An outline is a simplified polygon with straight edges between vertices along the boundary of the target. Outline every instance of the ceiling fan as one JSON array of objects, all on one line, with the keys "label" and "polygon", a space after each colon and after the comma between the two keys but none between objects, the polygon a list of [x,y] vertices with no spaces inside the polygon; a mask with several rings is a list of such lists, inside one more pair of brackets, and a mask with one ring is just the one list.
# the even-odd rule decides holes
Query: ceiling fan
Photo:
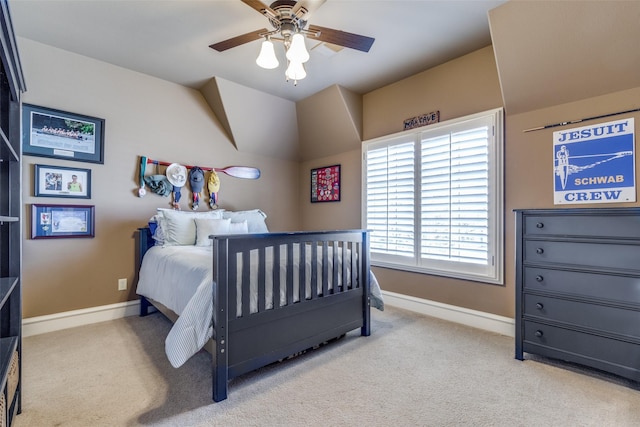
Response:
[{"label": "ceiling fan", "polygon": [[[313,25],[306,26],[311,12],[321,6],[326,0],[276,0],[268,6],[259,0],[241,0],[241,1],[267,17],[273,29],[269,30],[264,28],[241,35],[210,45],[212,49],[221,52],[243,44],[262,39],[269,43],[271,39],[283,42],[287,51],[287,57],[290,63],[299,62],[298,67],[302,68],[302,62],[306,62],[308,55],[305,48],[306,59],[300,61],[291,59],[289,52],[295,50],[298,42],[295,38],[302,39],[298,34],[304,35],[310,39],[316,40],[365,52],[369,51],[375,39],[373,38],[329,28]],[[273,53],[275,66],[266,66],[259,64],[265,68],[274,68],[278,65]],[[305,72],[301,69],[302,77],[291,77],[296,80],[304,78]],[[286,72],[287,78],[295,75],[290,73],[291,66]],[[293,45],[293,49],[289,49]]]},{"label": "ceiling fan", "polygon": [[375,39],[373,38],[315,25],[310,25],[306,29],[308,18],[312,11],[321,6],[326,0],[305,1],[285,0],[276,0],[269,7],[259,0],[241,0],[241,1],[267,17],[274,29],[270,31],[266,29],[260,29],[210,45],[211,48],[221,52],[234,47],[269,36],[280,34],[283,40],[288,39],[297,32],[305,33],[308,38],[366,52],[370,49]]}]

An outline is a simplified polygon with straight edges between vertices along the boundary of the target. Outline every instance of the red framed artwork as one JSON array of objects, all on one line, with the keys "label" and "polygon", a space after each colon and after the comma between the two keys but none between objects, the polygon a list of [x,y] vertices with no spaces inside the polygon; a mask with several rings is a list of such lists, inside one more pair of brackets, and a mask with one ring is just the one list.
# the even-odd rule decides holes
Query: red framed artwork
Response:
[{"label": "red framed artwork", "polygon": [[324,202],[335,202],[340,201],[340,165],[332,165],[311,170],[311,203]]}]

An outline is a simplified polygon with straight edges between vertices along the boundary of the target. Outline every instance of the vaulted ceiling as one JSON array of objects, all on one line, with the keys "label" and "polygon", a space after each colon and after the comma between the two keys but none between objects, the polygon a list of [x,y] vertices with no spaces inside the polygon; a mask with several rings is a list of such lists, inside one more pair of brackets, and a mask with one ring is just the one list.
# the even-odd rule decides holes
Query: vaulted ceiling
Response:
[{"label": "vaulted ceiling", "polygon": [[[208,44],[268,26],[264,17],[240,1],[57,0],[9,0],[15,28],[19,36],[201,90],[237,149],[290,158],[310,159],[355,148],[362,137],[362,108],[360,95],[492,44],[507,114],[516,114],[640,86],[640,52],[635,44],[640,38],[640,1],[418,1],[365,1],[328,0],[314,11],[310,21],[314,24],[370,36],[376,39],[369,53],[346,49],[337,52],[307,40],[312,55],[307,67],[308,77],[294,86],[284,80],[284,69],[265,70],[254,64],[261,43],[257,40],[221,53],[210,49]],[[251,127],[246,122],[248,111],[253,111]]]},{"label": "vaulted ceiling", "polygon": [[[491,44],[487,16],[488,11],[505,0],[405,1],[302,0],[310,5],[322,3],[308,18],[311,24],[364,35],[376,39],[368,53],[346,48],[337,52],[315,41],[307,40],[307,47],[311,52],[311,59],[306,65],[308,76],[296,86],[285,81],[283,65],[274,70],[261,69],[255,62],[262,43],[258,40],[221,52],[208,48],[210,44],[258,29],[271,28],[267,18],[239,0],[55,0],[9,0],[16,35],[197,89],[204,86],[211,78],[218,77],[289,100],[298,101],[335,84],[357,93],[362,94]],[[281,65],[284,61],[283,46],[276,46]]]}]

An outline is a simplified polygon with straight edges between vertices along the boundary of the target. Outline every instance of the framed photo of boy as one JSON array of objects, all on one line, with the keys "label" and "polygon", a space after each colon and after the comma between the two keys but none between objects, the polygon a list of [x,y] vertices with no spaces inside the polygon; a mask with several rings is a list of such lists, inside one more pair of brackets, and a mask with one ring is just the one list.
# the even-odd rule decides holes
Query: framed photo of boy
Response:
[{"label": "framed photo of boy", "polygon": [[97,118],[23,103],[22,110],[22,136],[23,154],[28,155],[54,158],[104,164],[104,119]]},{"label": "framed photo of boy", "polygon": [[62,238],[95,237],[95,220],[94,216],[95,206],[91,205],[55,205],[33,204],[31,212],[31,239]]},{"label": "framed photo of boy", "polygon": [[91,199],[91,169],[86,169],[65,167],[37,164],[35,164],[34,193],[34,197],[57,197],[66,198]]}]

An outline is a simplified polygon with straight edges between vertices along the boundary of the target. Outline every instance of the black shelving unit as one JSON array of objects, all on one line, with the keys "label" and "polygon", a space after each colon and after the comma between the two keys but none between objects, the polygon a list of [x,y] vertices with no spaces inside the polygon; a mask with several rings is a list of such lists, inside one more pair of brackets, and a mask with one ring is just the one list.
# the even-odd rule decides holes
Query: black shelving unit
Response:
[{"label": "black shelving unit", "polygon": [[0,425],[10,426],[16,415],[20,413],[22,394],[21,375],[22,347],[21,343],[22,303],[21,260],[22,225],[21,194],[21,177],[22,173],[20,130],[21,95],[26,89],[22,72],[9,9],[8,0],[0,0],[0,392],[0,416],[4,417]]}]

